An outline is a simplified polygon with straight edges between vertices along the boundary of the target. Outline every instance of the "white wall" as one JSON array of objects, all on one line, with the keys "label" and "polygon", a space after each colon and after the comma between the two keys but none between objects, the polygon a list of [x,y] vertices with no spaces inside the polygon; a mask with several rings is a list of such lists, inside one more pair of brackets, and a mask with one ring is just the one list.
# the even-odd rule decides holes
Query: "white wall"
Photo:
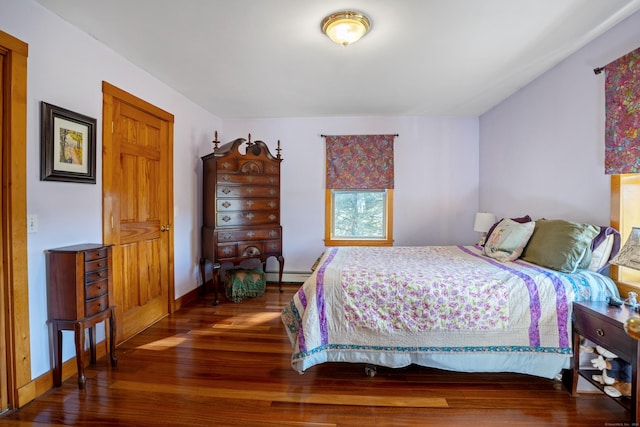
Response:
[{"label": "white wall", "polygon": [[[281,141],[283,162],[281,168],[281,219],[283,227],[283,249],[285,260],[285,271],[308,271],[315,260],[324,249],[325,169],[325,140],[319,135],[368,134],[399,134],[395,141],[394,240],[396,246],[407,245],[469,244],[480,237],[472,230],[474,217],[478,206],[478,118],[383,117],[323,118],[302,118],[247,120],[225,120],[221,143],[252,134],[252,140],[263,140],[275,156],[277,140]],[[277,265],[269,263],[268,270],[275,270]]]},{"label": "white wall", "polygon": [[[47,318],[45,265],[44,250],[78,243],[102,241],[102,169],[101,154],[102,80],[106,81],[175,115],[174,138],[174,189],[175,293],[177,298],[195,287],[198,283],[197,262],[199,257],[200,191],[200,154],[212,138],[213,129],[221,127],[221,121],[145,72],[134,66],[86,34],[71,26],[32,0],[0,0],[0,29],[29,44],[27,110],[27,212],[39,216],[39,232],[28,235],[28,252],[29,298],[32,374],[34,378],[50,369],[49,340],[46,322]],[[41,100],[97,119],[97,181],[96,185],[39,181],[40,143],[40,104]],[[64,361],[75,354],[71,332],[65,332],[63,355]]]},{"label": "white wall", "polygon": [[518,216],[529,214],[533,217],[559,218],[606,225],[610,222],[610,179],[604,172],[604,73],[595,76],[593,69],[605,65],[640,46],[640,12],[637,12],[484,115],[480,119],[480,209],[494,212],[500,216]]}]

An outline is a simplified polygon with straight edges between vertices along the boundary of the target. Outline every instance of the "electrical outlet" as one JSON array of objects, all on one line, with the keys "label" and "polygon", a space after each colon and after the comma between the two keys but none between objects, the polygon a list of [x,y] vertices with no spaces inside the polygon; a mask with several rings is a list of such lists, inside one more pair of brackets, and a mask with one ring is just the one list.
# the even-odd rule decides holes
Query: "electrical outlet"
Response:
[{"label": "electrical outlet", "polygon": [[27,216],[27,232],[30,233],[34,233],[38,232],[38,219],[37,215],[33,214],[31,214]]}]

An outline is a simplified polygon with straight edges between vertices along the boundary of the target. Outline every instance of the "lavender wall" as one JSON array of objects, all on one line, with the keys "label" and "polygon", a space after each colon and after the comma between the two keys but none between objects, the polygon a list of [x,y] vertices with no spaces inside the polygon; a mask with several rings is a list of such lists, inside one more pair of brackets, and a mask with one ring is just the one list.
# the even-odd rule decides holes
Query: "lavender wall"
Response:
[{"label": "lavender wall", "polygon": [[[399,134],[395,141],[394,238],[396,246],[413,245],[468,244],[480,237],[473,230],[473,223],[478,204],[478,118],[391,117],[357,117],[341,118],[323,117],[255,120],[225,120],[221,141],[225,142],[251,133],[253,140],[259,139],[265,141],[274,153],[277,140],[281,140],[283,162],[281,175],[282,187],[281,203],[284,240],[285,271],[309,271],[310,267],[324,249],[325,169],[325,140],[319,135],[366,134]],[[276,266],[268,266],[271,271]]]},{"label": "lavender wall", "polygon": [[[221,126],[220,120],[153,77],[130,63],[86,34],[61,19],[32,0],[0,0],[0,29],[29,44],[27,95],[27,213],[38,215],[39,231],[28,235],[28,277],[32,374],[35,378],[50,369],[44,250],[84,242],[102,242],[102,164],[101,160],[102,138],[102,80],[107,81],[175,115],[174,136],[174,261],[176,298],[193,289],[198,282],[197,263],[200,252],[199,246],[200,202],[198,189],[200,184],[199,153],[208,143],[212,128]],[[97,119],[97,181],[96,185],[39,181],[40,143],[40,104],[41,100]],[[75,355],[71,331],[63,341],[63,356],[65,360]]]},{"label": "lavender wall", "polygon": [[610,224],[610,178],[604,174],[604,74],[595,75],[592,69],[605,65],[640,46],[640,12],[637,12],[497,106],[480,118],[480,209],[494,212],[499,216],[518,216],[529,213],[532,217],[559,218],[599,224]]}]

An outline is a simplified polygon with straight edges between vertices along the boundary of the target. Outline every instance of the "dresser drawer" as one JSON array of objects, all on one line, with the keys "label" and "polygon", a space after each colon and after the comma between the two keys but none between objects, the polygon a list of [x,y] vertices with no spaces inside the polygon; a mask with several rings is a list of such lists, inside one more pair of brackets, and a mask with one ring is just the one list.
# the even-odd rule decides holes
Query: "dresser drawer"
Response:
[{"label": "dresser drawer", "polygon": [[264,244],[264,250],[266,254],[273,253],[279,253],[281,252],[282,242],[281,240],[273,240],[269,241],[265,241]]},{"label": "dresser drawer", "polygon": [[229,158],[222,159],[218,159],[216,162],[216,166],[218,170],[231,171],[235,171],[238,169],[238,165],[237,158],[231,157],[227,157]]},{"label": "dresser drawer", "polygon": [[108,278],[108,268],[103,268],[105,269],[90,272],[86,272],[85,277],[85,283],[89,284],[90,283],[100,280],[103,280]]},{"label": "dresser drawer", "polygon": [[245,241],[272,239],[280,239],[280,228],[267,228],[265,229],[253,229],[231,230],[228,231],[224,230],[219,230],[217,234],[218,243],[228,242]]},{"label": "dresser drawer", "polygon": [[94,260],[85,262],[85,272],[88,273],[100,270],[105,269],[108,267],[108,259],[106,258],[101,258]]},{"label": "dresser drawer", "polygon": [[270,198],[274,198],[278,197],[279,191],[277,186],[257,185],[246,185],[242,186],[236,185],[219,185],[216,190],[216,197],[221,198],[238,198],[242,197],[251,198],[261,197]]},{"label": "dresser drawer", "polygon": [[238,258],[246,258],[257,257],[264,254],[275,253],[279,253],[281,250],[281,240],[279,239],[272,240],[256,241],[248,242],[244,241],[226,244],[221,244],[217,245],[216,250],[217,259],[221,261],[225,259]]},{"label": "dresser drawer", "polygon": [[275,211],[249,211],[227,212],[218,213],[216,216],[216,223],[219,227],[223,227],[230,226],[228,227],[250,225],[273,224],[279,224],[279,212]]},{"label": "dresser drawer", "polygon": [[237,257],[238,251],[237,246],[237,242],[232,242],[234,243],[220,244],[216,245],[215,249],[216,255],[216,259],[220,260],[225,259],[233,258]]},{"label": "dresser drawer", "polygon": [[279,175],[257,175],[237,173],[231,173],[224,171],[222,171],[217,173],[217,181],[218,185],[232,184],[271,185],[279,185]]},{"label": "dresser drawer", "polygon": [[90,300],[99,297],[108,293],[108,280],[104,279],[87,285],[85,289],[86,300]]},{"label": "dresser drawer", "polygon": [[84,261],[87,262],[100,259],[106,258],[108,254],[108,250],[106,247],[102,247],[102,248],[94,250],[90,250],[84,251]]},{"label": "dresser drawer", "polygon": [[216,207],[218,212],[236,211],[259,210],[276,210],[278,207],[278,199],[243,199],[221,198],[216,201]]},{"label": "dresser drawer", "polygon": [[85,301],[85,313],[86,317],[92,316],[105,310],[109,307],[108,298],[108,294]]}]

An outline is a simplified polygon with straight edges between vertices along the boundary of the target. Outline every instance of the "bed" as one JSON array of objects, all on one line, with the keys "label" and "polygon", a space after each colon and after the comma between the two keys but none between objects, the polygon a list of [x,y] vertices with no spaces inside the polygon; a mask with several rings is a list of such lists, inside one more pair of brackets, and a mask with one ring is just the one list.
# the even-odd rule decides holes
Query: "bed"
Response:
[{"label": "bed", "polygon": [[[328,247],[317,263],[317,267],[282,311],[281,317],[293,347],[291,361],[293,369],[301,373],[318,364],[329,362],[347,362],[396,368],[412,364],[462,372],[513,372],[553,378],[570,365],[572,301],[605,301],[611,296],[619,297],[615,283],[602,272],[619,247],[619,235],[608,227],[591,226],[589,232],[563,243],[557,243],[557,226],[545,231],[550,222],[559,221],[572,227],[577,224],[561,220],[531,220],[523,237],[500,225],[492,232],[498,232],[501,245],[509,247],[506,253],[492,253],[494,246],[490,235],[485,246],[347,247]],[[558,245],[572,260],[566,265],[549,267],[535,256],[548,257]],[[519,222],[507,219],[510,228]],[[554,247],[549,250],[549,239]]]}]

